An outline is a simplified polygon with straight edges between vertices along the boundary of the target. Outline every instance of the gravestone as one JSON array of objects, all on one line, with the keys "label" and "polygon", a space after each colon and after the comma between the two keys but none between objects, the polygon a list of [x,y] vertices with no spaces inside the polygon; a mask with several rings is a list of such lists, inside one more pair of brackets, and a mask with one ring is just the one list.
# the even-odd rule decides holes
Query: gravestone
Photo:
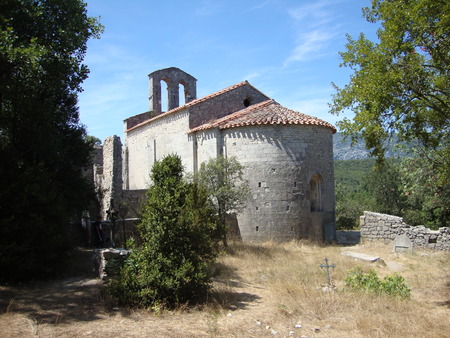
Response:
[{"label": "gravestone", "polygon": [[413,250],[413,244],[411,240],[405,235],[407,234],[401,234],[403,235],[399,235],[394,239],[393,244],[393,252],[412,252]]},{"label": "gravestone", "polygon": [[373,263],[373,262],[377,262],[384,263],[382,259],[380,257],[376,256],[374,256],[362,253],[345,251],[341,253],[342,255],[354,258],[355,259],[361,260]]}]

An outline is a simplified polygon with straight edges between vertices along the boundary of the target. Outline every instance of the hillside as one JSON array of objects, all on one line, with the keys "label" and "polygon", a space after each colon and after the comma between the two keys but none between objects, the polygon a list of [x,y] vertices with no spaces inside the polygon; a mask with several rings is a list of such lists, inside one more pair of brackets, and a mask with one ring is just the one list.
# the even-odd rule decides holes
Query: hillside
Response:
[{"label": "hillside", "polygon": [[[341,133],[336,133],[333,137],[333,142],[334,160],[353,160],[364,159],[369,158],[369,151],[365,149],[365,144],[363,140],[358,141],[356,144],[352,145],[350,138],[344,140],[344,135]],[[397,143],[395,140],[389,144],[388,149],[386,153],[386,158],[394,157],[399,156],[404,156],[406,153],[394,148]]]},{"label": "hillside", "polygon": [[355,193],[359,192],[364,181],[367,175],[371,172],[372,168],[375,164],[375,159],[365,159],[341,160],[335,160],[334,162],[335,184],[340,186],[344,193]]}]

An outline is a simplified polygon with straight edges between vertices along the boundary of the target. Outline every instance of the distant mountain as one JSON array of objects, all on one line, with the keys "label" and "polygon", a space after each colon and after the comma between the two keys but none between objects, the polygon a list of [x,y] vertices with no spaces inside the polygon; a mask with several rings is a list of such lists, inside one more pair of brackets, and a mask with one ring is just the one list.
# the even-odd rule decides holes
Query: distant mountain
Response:
[{"label": "distant mountain", "polygon": [[[334,160],[346,160],[365,159],[370,158],[368,149],[366,150],[364,141],[360,140],[352,146],[350,137],[344,140],[344,135],[341,133],[336,133],[333,137]],[[396,141],[391,142],[386,153],[386,158],[401,156],[405,156],[405,152],[395,149]]]}]

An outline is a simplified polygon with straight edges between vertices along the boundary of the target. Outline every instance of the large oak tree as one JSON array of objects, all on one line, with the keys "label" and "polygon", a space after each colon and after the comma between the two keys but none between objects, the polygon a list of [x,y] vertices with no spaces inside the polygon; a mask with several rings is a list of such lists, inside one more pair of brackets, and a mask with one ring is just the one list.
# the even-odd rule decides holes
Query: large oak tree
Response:
[{"label": "large oak tree", "polygon": [[353,71],[350,81],[344,88],[335,87],[337,91],[331,105],[331,112],[337,114],[347,110],[354,111],[354,119],[345,119],[338,124],[343,132],[354,137],[362,137],[373,155],[383,158],[386,141],[395,134],[402,141],[414,141],[416,145],[426,151],[433,149],[441,149],[440,156],[434,158],[443,164],[449,160],[450,98],[450,2],[445,0],[372,0],[371,8],[363,8],[363,14],[367,21],[380,24],[377,42],[371,41],[362,34],[356,39],[349,36],[345,52],[340,53],[343,61],[342,66],[350,67]]}]

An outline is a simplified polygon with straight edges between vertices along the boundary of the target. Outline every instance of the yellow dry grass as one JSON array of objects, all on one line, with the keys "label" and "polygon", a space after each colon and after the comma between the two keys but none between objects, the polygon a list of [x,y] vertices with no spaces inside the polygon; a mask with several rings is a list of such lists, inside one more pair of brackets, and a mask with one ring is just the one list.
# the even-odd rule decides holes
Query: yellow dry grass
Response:
[{"label": "yellow dry grass", "polygon": [[[113,309],[112,305],[99,297],[100,283],[93,281],[78,281],[60,288],[50,285],[23,289],[0,287],[0,294],[3,298],[0,319],[0,337],[38,336],[43,337],[72,337],[79,336],[102,337],[186,337],[203,336],[226,337],[294,336],[321,337],[450,337],[450,310],[449,306],[450,268],[448,252],[418,251],[411,253],[392,253],[389,245],[369,243],[352,247],[326,246],[301,241],[283,244],[269,243],[258,245],[232,243],[229,253],[221,256],[215,268],[214,287],[206,305],[194,308],[182,307],[176,311],[164,311],[158,314],[143,310],[123,309]],[[365,271],[373,267],[381,278],[397,269],[413,292],[410,300],[401,300],[391,297],[346,291],[343,281],[348,271],[356,265],[360,265]],[[341,254],[342,250],[353,251],[380,256],[385,263],[369,263],[355,260]],[[321,288],[326,284],[325,270],[319,267],[325,257],[337,266],[330,272],[336,289],[325,291]],[[64,290],[71,292],[69,301],[64,301]],[[89,286],[88,295],[86,289],[82,285]]]}]

